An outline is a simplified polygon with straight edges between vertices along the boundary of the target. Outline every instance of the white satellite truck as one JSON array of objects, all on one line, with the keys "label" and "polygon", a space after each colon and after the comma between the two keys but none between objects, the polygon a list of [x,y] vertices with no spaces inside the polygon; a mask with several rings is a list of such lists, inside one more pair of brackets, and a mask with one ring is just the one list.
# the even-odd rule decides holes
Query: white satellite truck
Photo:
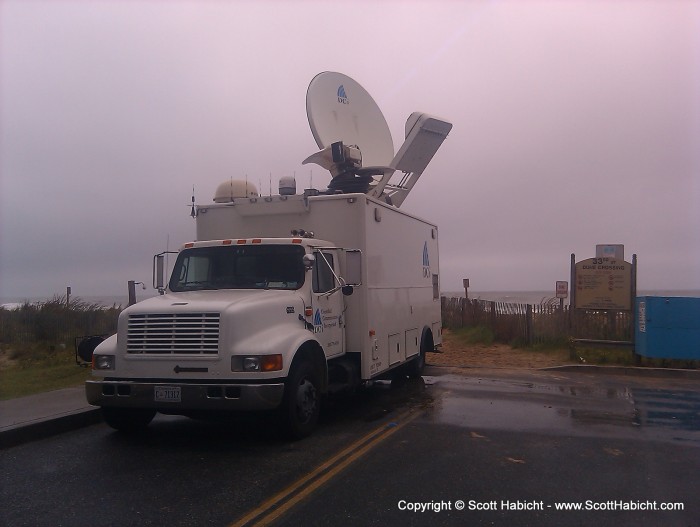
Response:
[{"label": "white satellite truck", "polygon": [[[312,132],[321,151],[305,159],[329,169],[333,178],[327,190],[296,192],[294,178],[282,178],[278,195],[260,196],[249,182],[227,181],[218,187],[213,204],[195,206],[196,240],[181,247],[166,285],[162,254],[154,258],[154,284],[162,295],[128,307],[119,316],[117,333],[95,346],[96,339],[86,342],[79,356],[92,362],[92,378],[85,383],[88,403],[101,407],[106,423],[120,431],[146,427],[157,412],[195,417],[227,411],[275,411],[292,439],[310,435],[317,422],[322,395],[356,387],[362,383],[398,375],[420,376],[427,353],[441,343],[437,227],[398,208],[453,126],[448,122],[417,112],[408,117],[405,142],[395,156],[387,123],[368,92],[346,75],[326,71],[312,79],[307,94],[307,112]],[[400,181],[390,182],[397,171]]]}]

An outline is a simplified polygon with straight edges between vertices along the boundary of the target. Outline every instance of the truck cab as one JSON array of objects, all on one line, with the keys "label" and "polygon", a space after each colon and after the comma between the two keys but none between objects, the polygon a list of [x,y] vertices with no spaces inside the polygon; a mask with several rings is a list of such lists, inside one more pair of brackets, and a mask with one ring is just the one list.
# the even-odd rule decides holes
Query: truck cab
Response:
[{"label": "truck cab", "polygon": [[103,407],[106,421],[117,429],[134,428],[147,424],[157,411],[194,416],[221,411],[281,410],[290,435],[303,437],[316,423],[320,395],[328,390],[328,360],[345,355],[345,296],[360,284],[343,278],[346,270],[356,277],[362,276],[357,251],[334,247],[330,242],[300,237],[280,238],[229,239],[187,243],[178,254],[167,288],[163,295],[129,307],[120,314],[118,334],[108,339],[96,349],[93,359],[96,378],[87,382],[88,402]]}]

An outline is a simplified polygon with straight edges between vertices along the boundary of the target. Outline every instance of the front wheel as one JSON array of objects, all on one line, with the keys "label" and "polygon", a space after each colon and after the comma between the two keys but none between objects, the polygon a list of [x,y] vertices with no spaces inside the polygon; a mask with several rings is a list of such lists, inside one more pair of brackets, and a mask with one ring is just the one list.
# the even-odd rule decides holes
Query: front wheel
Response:
[{"label": "front wheel", "polygon": [[300,439],[309,436],[316,426],[320,411],[320,376],[318,371],[310,361],[303,361],[293,366],[286,383],[284,400],[280,409],[281,413],[282,423],[288,436],[292,439]]},{"label": "front wheel", "polygon": [[148,426],[156,414],[156,410],[146,409],[120,408],[104,407],[102,409],[103,420],[111,427],[122,432],[133,432],[144,429]]}]

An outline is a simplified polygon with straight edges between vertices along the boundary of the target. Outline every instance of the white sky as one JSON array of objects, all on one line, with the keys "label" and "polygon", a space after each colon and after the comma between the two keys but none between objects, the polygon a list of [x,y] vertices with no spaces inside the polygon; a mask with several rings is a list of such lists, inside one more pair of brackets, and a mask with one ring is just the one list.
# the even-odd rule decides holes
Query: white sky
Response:
[{"label": "white sky", "polygon": [[[571,252],[580,260],[594,256],[596,243],[623,243],[628,262],[634,252],[639,258],[639,289],[700,289],[700,1],[480,1],[371,2],[118,1],[0,1],[0,296],[51,297],[70,285],[77,296],[124,294],[129,279],[151,283],[151,255],[195,238],[188,206],[194,184],[198,203],[209,203],[219,182],[247,177],[266,194],[281,176],[297,174],[298,188],[308,187],[310,167],[300,161],[317,150],[305,114],[306,87],[315,74],[328,70],[346,73],[365,87],[383,110],[398,150],[407,116],[417,110],[452,121],[454,128],[402,208],[439,224],[442,290],[459,291],[462,277],[470,277],[472,290],[553,290],[556,280],[568,280]],[[331,175],[315,166],[313,186],[325,187]]]}]

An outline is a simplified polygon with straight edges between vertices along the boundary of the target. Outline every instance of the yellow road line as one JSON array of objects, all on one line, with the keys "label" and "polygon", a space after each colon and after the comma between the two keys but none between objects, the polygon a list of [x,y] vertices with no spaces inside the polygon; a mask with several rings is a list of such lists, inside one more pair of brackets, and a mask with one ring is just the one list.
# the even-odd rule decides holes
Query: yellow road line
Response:
[{"label": "yellow road line", "polygon": [[[397,424],[391,428],[386,425],[379,427],[344,449],[311,472],[264,502],[259,506],[234,523],[229,527],[258,526],[269,525],[351,464],[376,446],[419,416],[421,412],[413,412],[409,410],[400,415],[396,420]],[[274,509],[272,508],[286,499],[288,500]]]}]

